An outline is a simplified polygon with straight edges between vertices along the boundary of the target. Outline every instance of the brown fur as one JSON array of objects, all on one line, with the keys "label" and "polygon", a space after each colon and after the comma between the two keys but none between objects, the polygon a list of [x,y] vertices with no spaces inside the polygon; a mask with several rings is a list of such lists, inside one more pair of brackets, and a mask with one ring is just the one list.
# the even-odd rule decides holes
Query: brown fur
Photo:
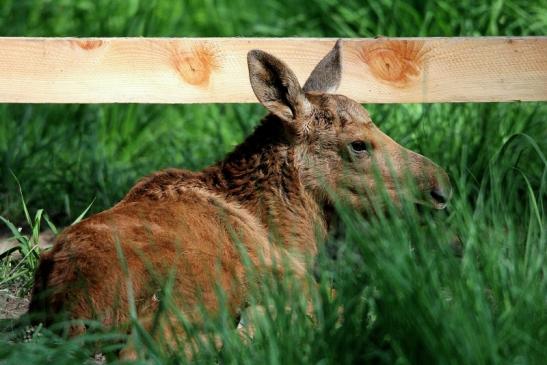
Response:
[{"label": "brown fur", "polygon": [[[345,97],[324,93],[337,88],[341,74],[340,47],[338,43],[313,72],[303,91],[291,70],[275,57],[260,51],[249,52],[249,64],[251,83],[258,98],[271,112],[250,137],[222,161],[199,172],[172,169],[158,172],[138,182],[120,202],[113,207],[66,229],[58,238],[54,248],[42,255],[33,293],[31,312],[45,312],[48,319],[61,312],[67,313],[68,317],[81,319],[98,318],[107,326],[120,326],[128,321],[128,282],[131,288],[139,316],[148,317],[157,310],[159,294],[170,273],[174,274],[173,299],[186,315],[197,320],[196,308],[200,301],[213,313],[218,310],[217,285],[225,291],[230,312],[236,314],[246,306],[248,289],[251,284],[260,284],[261,276],[252,277],[258,282],[250,283],[237,245],[241,243],[258,272],[283,274],[285,269],[278,263],[288,259],[290,264],[288,269],[301,276],[309,272],[309,264],[328,231],[327,212],[331,210],[333,193],[345,198],[360,210],[366,210],[380,200],[374,171],[378,171],[392,199],[397,202],[402,196],[396,188],[408,171],[424,195],[437,207],[442,208],[451,193],[447,175],[429,160],[403,148],[381,132],[371,121],[367,112],[357,103]],[[365,141],[369,149],[362,153],[351,150],[353,141]]]}]

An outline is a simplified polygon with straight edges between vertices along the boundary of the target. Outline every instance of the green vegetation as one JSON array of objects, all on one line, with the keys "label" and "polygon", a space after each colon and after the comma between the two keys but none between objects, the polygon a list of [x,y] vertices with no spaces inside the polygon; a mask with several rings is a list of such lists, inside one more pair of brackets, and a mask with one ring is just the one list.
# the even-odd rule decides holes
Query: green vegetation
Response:
[{"label": "green vegetation", "polygon": [[[206,337],[198,347],[202,350],[195,356],[209,363],[288,364],[323,363],[435,363],[472,364],[481,363],[542,364],[547,356],[546,199],[547,179],[547,104],[543,103],[486,104],[366,105],[377,125],[404,146],[430,157],[449,172],[456,192],[447,212],[418,212],[410,205],[401,212],[365,220],[344,207],[339,210],[346,229],[329,244],[337,249],[337,262],[321,253],[317,265],[321,274],[315,300],[316,319],[305,316],[305,303],[283,284],[272,284],[264,295],[271,303],[265,315],[256,320],[257,334],[251,344],[240,340],[226,316],[209,321],[206,332],[222,337],[225,346],[220,353],[211,350]],[[0,262],[0,290],[17,281],[21,296],[28,290],[36,263],[36,241],[40,226],[49,225],[41,208],[49,214],[49,221],[61,226],[72,223],[93,200],[92,213],[113,205],[140,176],[165,167],[201,168],[223,156],[246,136],[266,112],[258,105],[0,105],[0,215],[15,225],[1,224],[17,238],[23,261],[13,262],[4,254]],[[480,3],[473,1],[352,1],[318,0],[285,2],[233,1],[72,1],[4,0],[0,6],[0,34],[12,36],[326,36],[330,37],[413,36],[537,35],[547,34],[547,1],[506,0]],[[98,329],[71,341],[40,327],[30,341],[21,341],[17,330],[0,333],[0,362],[23,364],[50,362],[59,364],[83,362],[94,353],[96,340],[101,340],[101,351],[110,357],[119,346],[114,340],[122,335]],[[154,363],[185,361],[162,354],[159,343],[142,334],[138,339]],[[460,255],[453,255],[455,237],[464,245]],[[336,287],[336,298],[330,297],[328,287]],[[23,209],[21,191],[28,208]]]}]

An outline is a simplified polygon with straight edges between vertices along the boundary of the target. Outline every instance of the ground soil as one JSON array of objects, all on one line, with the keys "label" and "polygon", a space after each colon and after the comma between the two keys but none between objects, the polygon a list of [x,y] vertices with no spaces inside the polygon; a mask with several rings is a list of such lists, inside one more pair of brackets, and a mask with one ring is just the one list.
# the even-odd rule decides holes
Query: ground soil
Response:
[{"label": "ground soil", "polygon": [[[15,281],[10,283],[6,286],[0,288],[0,319],[10,319],[19,317],[27,311],[30,300],[30,294],[23,289],[20,282]],[[41,250],[46,249],[52,246],[55,236],[51,231],[48,230],[41,233],[39,237],[39,244]],[[0,238],[0,255],[12,248],[17,246],[17,241],[10,236],[6,235],[2,235]],[[14,252],[9,257],[3,258],[6,260],[12,260],[16,262],[21,258],[19,252]]]}]

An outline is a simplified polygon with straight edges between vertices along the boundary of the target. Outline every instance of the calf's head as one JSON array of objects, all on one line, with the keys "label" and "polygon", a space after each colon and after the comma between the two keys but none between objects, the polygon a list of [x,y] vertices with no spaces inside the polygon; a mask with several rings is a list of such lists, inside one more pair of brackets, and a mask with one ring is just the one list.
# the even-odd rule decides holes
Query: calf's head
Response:
[{"label": "calf's head", "polygon": [[358,103],[342,95],[333,94],[339,86],[342,72],[341,53],[341,44],[339,40],[334,47],[314,69],[302,88],[294,74],[282,61],[269,54],[259,50],[253,50],[248,53],[248,62],[251,86],[258,99],[279,121],[279,127],[284,129],[296,152],[296,159],[303,184],[320,200],[329,201],[333,195],[345,198],[357,209],[366,210],[381,202],[385,191],[396,204],[403,199],[411,199],[418,203],[424,203],[438,209],[444,208],[451,195],[451,186],[446,172],[428,159],[399,145],[375,126],[366,110]]}]

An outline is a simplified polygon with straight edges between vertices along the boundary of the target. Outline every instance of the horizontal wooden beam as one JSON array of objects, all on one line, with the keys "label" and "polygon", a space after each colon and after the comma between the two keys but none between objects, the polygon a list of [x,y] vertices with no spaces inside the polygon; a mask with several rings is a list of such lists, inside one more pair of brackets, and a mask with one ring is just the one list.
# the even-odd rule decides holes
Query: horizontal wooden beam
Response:
[{"label": "horizontal wooden beam", "polygon": [[[302,84],[316,64],[334,44],[335,39],[285,38],[0,38],[0,102],[7,103],[241,103],[256,101],[248,80],[246,55],[249,50],[257,48],[271,53],[285,61],[295,72]],[[474,38],[400,38],[348,39],[343,41],[343,78],[339,92],[363,103],[449,102],[533,101],[547,100],[547,37],[478,37]]]}]

